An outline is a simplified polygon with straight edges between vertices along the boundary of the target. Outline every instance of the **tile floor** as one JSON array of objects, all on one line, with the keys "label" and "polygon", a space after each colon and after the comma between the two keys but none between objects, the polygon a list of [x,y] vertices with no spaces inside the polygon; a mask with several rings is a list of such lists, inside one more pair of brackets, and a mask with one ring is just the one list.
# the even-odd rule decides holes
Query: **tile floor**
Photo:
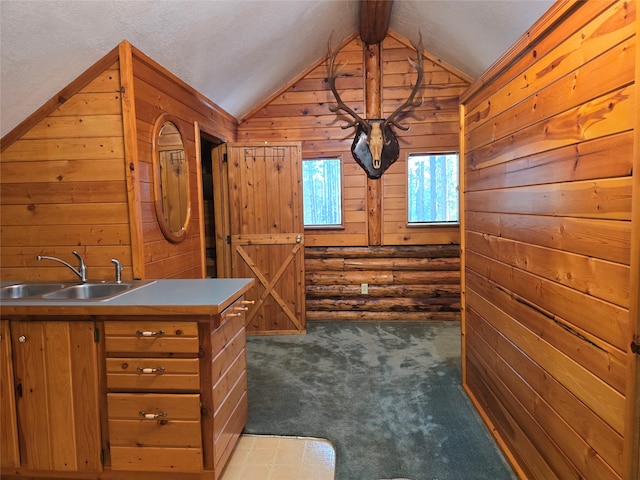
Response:
[{"label": "tile floor", "polygon": [[312,438],[252,435],[242,435],[222,476],[221,480],[334,480],[336,455],[334,447],[328,440]]}]

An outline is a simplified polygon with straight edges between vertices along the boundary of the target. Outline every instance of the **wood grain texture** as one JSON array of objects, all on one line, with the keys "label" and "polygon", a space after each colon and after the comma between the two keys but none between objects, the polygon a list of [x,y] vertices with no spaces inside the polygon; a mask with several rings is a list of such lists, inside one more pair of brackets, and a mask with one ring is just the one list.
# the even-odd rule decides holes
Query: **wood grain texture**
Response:
[{"label": "wood grain texture", "polygon": [[[459,248],[454,245],[433,245],[429,246],[341,247],[305,247],[306,305],[308,318],[316,320],[375,320],[384,318],[395,320],[425,320],[432,319],[451,320],[459,318],[460,300]],[[362,294],[361,286],[365,282],[368,286],[368,294]]]},{"label": "wood grain texture", "polygon": [[510,60],[492,69],[494,77],[484,77],[463,96],[463,155],[464,221],[463,281],[464,379],[467,389],[517,469],[528,478],[623,479],[631,457],[625,416],[631,407],[628,391],[630,303],[638,268],[632,257],[633,231],[639,229],[631,212],[635,199],[634,143],[637,133],[636,2],[569,2],[532,27],[540,36],[521,41],[522,51],[510,53]]},{"label": "wood grain texture", "polygon": [[[67,278],[67,272],[35,261],[35,255],[56,252],[66,259],[74,249],[85,257],[91,280],[111,279],[114,273],[109,258],[118,258],[124,265],[123,278],[201,278],[205,270],[201,253],[201,200],[197,160],[196,126],[226,141],[235,139],[236,120],[124,40],[120,45],[89,69],[61,93],[3,139],[0,165],[2,217],[0,273],[3,280],[49,280]],[[187,241],[177,244],[167,241],[161,233],[154,211],[152,162],[153,128],[155,120],[166,111],[179,118],[190,165],[190,195],[193,203]],[[111,249],[112,254],[104,264],[104,257],[90,258],[96,248]],[[21,257],[19,263],[11,259],[9,255]]]}]

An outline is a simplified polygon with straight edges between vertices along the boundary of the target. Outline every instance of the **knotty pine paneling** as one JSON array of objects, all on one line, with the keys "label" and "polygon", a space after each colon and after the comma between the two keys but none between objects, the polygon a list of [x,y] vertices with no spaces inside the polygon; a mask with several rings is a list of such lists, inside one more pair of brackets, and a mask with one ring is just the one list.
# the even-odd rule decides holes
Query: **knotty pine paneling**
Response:
[{"label": "knotty pine paneling", "polygon": [[[196,123],[202,131],[226,141],[234,141],[237,121],[124,40],[120,45],[84,73],[35,113],[2,139],[0,210],[2,226],[0,234],[0,279],[5,280],[75,280],[75,276],[62,266],[49,262],[36,262],[37,254],[53,255],[76,263],[70,252],[76,249],[86,259],[90,279],[112,279],[114,274],[110,258],[117,258],[123,262],[123,278],[201,278],[204,271],[204,258],[200,237],[200,203]],[[184,138],[189,164],[191,211],[187,240],[178,245],[167,241],[159,228],[154,207],[154,182],[152,164],[153,127],[157,118],[164,113],[170,113],[176,120]]]},{"label": "knotty pine paneling", "polygon": [[559,5],[567,14],[539,22],[539,37],[531,38],[490,70],[493,74],[472,85],[462,97],[463,131],[463,280],[463,384],[519,472],[532,479],[622,479],[626,471],[624,450],[630,446],[625,420],[629,406],[629,346],[631,288],[639,266],[632,264],[631,247],[633,195],[634,140],[637,136],[636,2],[567,2]]},{"label": "knotty pine paneling", "polygon": [[[397,130],[401,149],[400,158],[384,174],[376,191],[381,197],[380,236],[384,247],[369,246],[370,220],[367,204],[369,183],[365,173],[353,158],[350,150],[355,131],[340,128],[350,121],[349,117],[332,113],[328,107],[336,104],[327,82],[327,61],[323,59],[242,121],[238,128],[238,140],[243,141],[301,141],[303,159],[336,156],[342,159],[343,187],[343,228],[305,230],[306,307],[308,320],[459,319],[459,227],[407,228],[406,157],[414,152],[459,152],[459,97],[470,84],[464,75],[447,68],[425,53],[423,82],[417,98],[423,97],[423,104],[401,119],[401,124],[410,127],[408,131]],[[408,41],[391,32],[380,45],[381,94],[381,114],[388,117],[408,98],[417,75],[406,59],[416,57],[415,50]],[[335,61],[347,76],[338,78],[336,86],[343,100],[361,116],[365,116],[365,66],[362,41],[354,37],[342,47]],[[360,295],[360,283],[369,283],[369,295]]]},{"label": "knotty pine paneling", "polygon": [[[196,137],[195,122],[208,133],[230,141],[235,140],[235,124],[229,117],[209,108],[195,91],[141,53],[134,49],[132,69],[135,104],[135,122],[137,135],[139,198],[145,277],[150,278],[202,278],[206,269],[204,264],[201,225],[201,216],[198,168],[199,154],[196,150]],[[156,216],[154,199],[153,152],[153,130],[158,118],[165,114],[169,114],[181,133],[184,145],[189,179],[190,212],[186,239],[178,243],[169,242],[161,232]]]},{"label": "knotty pine paneling", "polygon": [[[328,106],[336,104],[327,82],[327,62],[321,61],[300,78],[242,121],[238,128],[238,141],[301,141],[303,158],[316,158],[324,156],[339,156],[343,163],[343,208],[344,228],[337,230],[307,230],[304,243],[308,246],[328,246],[337,245],[368,246],[366,205],[367,185],[366,175],[353,158],[350,151],[355,129],[341,129],[350,119],[344,115],[331,113]],[[469,85],[469,80],[457,72],[451,71],[427,55],[424,59],[424,78],[418,95],[423,97],[423,104],[402,120],[402,124],[410,127],[407,132],[397,131],[401,147],[401,157],[382,177],[383,186],[381,190],[383,210],[382,232],[384,245],[431,244],[459,243],[459,228],[408,228],[406,224],[406,156],[414,152],[457,152],[459,148],[459,121],[458,98]],[[381,44],[382,100],[382,114],[387,116],[397,109],[408,97],[416,78],[415,72],[408,62],[407,57],[415,58],[416,52],[407,41],[390,32]],[[335,61],[347,76],[338,78],[336,86],[342,98],[354,111],[363,116],[365,96],[363,46],[359,38],[355,38],[342,47]]]},{"label": "knotty pine paneling", "polygon": [[36,123],[15,141],[3,148],[0,172],[2,187],[0,194],[0,216],[2,223],[0,238],[0,277],[4,280],[77,280],[76,276],[61,265],[48,261],[36,262],[39,254],[57,256],[75,264],[71,251],[76,249],[84,258],[87,264],[89,277],[93,279],[109,279],[114,276],[110,258],[119,258],[124,264],[124,278],[131,278],[131,256],[125,175],[119,64],[116,60],[108,69],[95,72],[93,80]]}]

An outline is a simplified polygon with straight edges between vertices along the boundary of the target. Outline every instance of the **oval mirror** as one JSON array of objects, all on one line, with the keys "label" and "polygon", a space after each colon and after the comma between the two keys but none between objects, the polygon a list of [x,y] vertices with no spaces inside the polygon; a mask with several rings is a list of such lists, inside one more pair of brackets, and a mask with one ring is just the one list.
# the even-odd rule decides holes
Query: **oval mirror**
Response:
[{"label": "oval mirror", "polygon": [[166,119],[166,117],[161,117],[156,124],[154,165],[155,187],[155,206],[159,224],[163,233],[168,240],[175,242],[184,240],[189,218],[190,207],[189,200],[188,163],[186,158],[184,145],[181,134],[175,123]]}]

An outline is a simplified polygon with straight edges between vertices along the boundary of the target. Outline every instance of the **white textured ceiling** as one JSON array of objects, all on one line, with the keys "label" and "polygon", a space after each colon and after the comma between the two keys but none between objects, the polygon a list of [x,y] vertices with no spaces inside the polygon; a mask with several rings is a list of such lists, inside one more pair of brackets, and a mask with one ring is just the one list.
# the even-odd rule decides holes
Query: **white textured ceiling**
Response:
[{"label": "white textured ceiling", "polygon": [[[0,120],[2,137],[89,67],[125,39],[238,119],[326,54],[327,40],[332,31],[336,41],[359,30],[359,0],[4,0],[0,0]],[[412,40],[422,31],[424,48],[444,61],[475,78],[497,60],[552,4],[550,0],[395,0],[389,28]]]}]

